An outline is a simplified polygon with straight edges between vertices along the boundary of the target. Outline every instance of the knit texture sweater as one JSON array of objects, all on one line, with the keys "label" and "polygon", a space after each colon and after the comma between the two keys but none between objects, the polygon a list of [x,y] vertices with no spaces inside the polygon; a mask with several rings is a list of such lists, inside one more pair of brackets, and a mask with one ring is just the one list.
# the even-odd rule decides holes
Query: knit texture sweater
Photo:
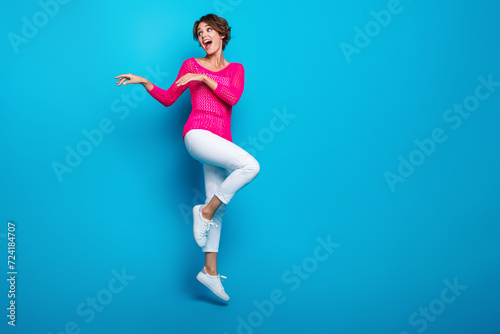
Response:
[{"label": "knit texture sweater", "polygon": [[[192,129],[205,129],[215,134],[232,142],[231,129],[231,118],[232,108],[238,101],[242,94],[244,86],[244,69],[241,63],[231,63],[222,70],[214,72],[207,69],[202,66],[193,58],[189,58],[183,62],[176,79],[167,91],[153,84],[153,88],[148,92],[151,96],[167,107],[171,106],[188,87],[190,90],[191,96],[192,110],[184,127],[182,136],[183,140],[188,131]],[[175,82],[187,73],[193,73],[204,74],[218,83],[214,91],[202,81],[192,81],[184,85],[177,87]]]}]

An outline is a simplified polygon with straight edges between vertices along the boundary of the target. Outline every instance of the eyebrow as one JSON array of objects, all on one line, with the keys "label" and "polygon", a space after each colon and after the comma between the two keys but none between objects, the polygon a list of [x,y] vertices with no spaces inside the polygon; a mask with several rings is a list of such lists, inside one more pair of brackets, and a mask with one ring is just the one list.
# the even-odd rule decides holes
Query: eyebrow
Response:
[{"label": "eyebrow", "polygon": [[[205,24],[205,27],[208,27],[206,26],[211,27],[207,24]],[[201,28],[200,27],[196,30],[199,31]]]}]

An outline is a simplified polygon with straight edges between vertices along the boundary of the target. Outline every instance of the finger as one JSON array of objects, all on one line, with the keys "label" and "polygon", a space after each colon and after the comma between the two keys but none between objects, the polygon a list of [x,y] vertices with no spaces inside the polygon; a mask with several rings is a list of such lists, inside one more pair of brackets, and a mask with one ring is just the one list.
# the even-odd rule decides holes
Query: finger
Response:
[{"label": "finger", "polygon": [[117,79],[119,78],[129,76],[126,74],[122,74],[117,76],[114,78]]},{"label": "finger", "polygon": [[187,74],[185,75],[179,79],[179,84],[182,85],[183,85],[189,82],[190,80],[191,82],[191,74]]},{"label": "finger", "polygon": [[189,74],[185,74],[183,77],[182,76],[180,80],[182,84],[185,84],[191,81],[192,81],[192,79],[195,74],[191,73],[187,73]]}]

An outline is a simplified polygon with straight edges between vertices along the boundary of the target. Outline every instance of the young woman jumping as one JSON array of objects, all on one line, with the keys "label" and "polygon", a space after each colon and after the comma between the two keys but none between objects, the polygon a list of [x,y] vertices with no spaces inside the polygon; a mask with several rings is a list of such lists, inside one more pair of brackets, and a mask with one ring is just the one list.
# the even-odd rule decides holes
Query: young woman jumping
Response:
[{"label": "young woman jumping", "polygon": [[166,90],[156,86],[144,78],[130,73],[116,76],[117,86],[131,84],[142,84],[151,96],[167,107],[172,105],[186,89],[190,88],[192,109],[183,130],[183,140],[190,155],[203,165],[206,196],[205,204],[196,205],[193,209],[193,232],[195,240],[205,254],[205,267],[197,274],[197,279],[223,300],[229,301],[229,297],[222,286],[221,278],[227,278],[217,273],[217,259],[223,215],[227,205],[236,193],[255,178],[261,169],[257,160],[247,152],[232,142],[231,129],[231,118],[232,108],[241,97],[244,86],[244,69],[241,63],[227,62],[222,53],[231,38],[231,28],[226,20],[214,14],[207,14],[196,21],[193,28],[193,36],[206,53],[204,58],[189,58],[183,62],[175,82]]}]

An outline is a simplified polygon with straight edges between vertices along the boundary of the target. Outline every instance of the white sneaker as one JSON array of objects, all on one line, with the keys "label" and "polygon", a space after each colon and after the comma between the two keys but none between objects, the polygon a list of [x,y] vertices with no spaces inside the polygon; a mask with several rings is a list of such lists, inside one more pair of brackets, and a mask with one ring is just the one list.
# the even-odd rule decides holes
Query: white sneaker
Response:
[{"label": "white sneaker", "polygon": [[220,298],[225,301],[229,301],[229,297],[224,290],[224,289],[221,282],[221,278],[227,279],[227,277],[220,275],[221,274],[214,276],[210,275],[205,271],[204,267],[198,274],[196,278],[199,281],[208,288],[216,295]]},{"label": "white sneaker", "polygon": [[205,204],[201,204],[197,205],[193,208],[193,232],[194,238],[197,244],[201,247],[205,246],[207,240],[208,232],[211,226],[214,225],[218,227],[212,220],[207,220],[202,217],[201,209]]}]

